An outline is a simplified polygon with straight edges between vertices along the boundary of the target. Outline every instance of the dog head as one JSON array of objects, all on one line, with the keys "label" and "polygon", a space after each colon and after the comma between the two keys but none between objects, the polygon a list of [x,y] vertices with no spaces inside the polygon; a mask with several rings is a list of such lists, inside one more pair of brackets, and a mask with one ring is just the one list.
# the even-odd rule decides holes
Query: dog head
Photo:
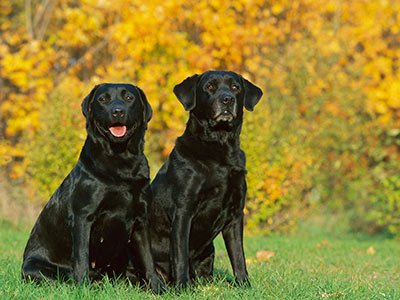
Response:
[{"label": "dog head", "polygon": [[126,142],[133,134],[137,128],[147,128],[147,123],[151,118],[152,114],[152,110],[143,91],[139,88],[130,84],[116,84],[106,83],[95,86],[88,96],[82,101],[82,111],[87,121],[87,129],[89,134],[100,135],[112,143],[117,143]]},{"label": "dog head", "polygon": [[242,118],[243,110],[243,105],[247,110],[252,111],[260,99],[263,93],[261,89],[242,77],[242,76],[230,71],[208,71],[200,75],[196,74],[186,79],[181,83],[175,86],[174,92],[178,99],[183,105],[185,110],[193,112],[199,119],[205,119],[215,126],[222,123],[231,126],[235,120]]}]

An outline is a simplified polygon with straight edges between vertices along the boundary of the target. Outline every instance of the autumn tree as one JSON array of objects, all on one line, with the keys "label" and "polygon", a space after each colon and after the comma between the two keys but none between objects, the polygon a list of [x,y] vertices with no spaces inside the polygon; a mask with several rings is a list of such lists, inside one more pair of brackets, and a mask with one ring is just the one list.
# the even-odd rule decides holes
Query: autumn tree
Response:
[{"label": "autumn tree", "polygon": [[146,149],[154,173],[172,148],[176,137],[182,133],[187,115],[172,93],[173,86],[194,73],[212,69],[228,69],[240,73],[263,88],[265,95],[253,113],[247,113],[241,143],[248,156],[248,182],[247,228],[262,232],[293,227],[296,220],[314,206],[325,205],[334,210],[350,211],[354,226],[373,231],[387,228],[392,232],[398,232],[400,227],[399,164],[399,45],[400,3],[388,1],[286,0],[182,1],[178,0],[154,1],[65,0],[53,1],[19,0],[0,3],[1,130],[3,137],[0,142],[1,163],[8,169],[10,178],[23,180],[31,197],[45,201],[75,162],[85,135],[79,103],[95,84],[102,82],[131,82],[143,88],[155,112],[146,139]]}]

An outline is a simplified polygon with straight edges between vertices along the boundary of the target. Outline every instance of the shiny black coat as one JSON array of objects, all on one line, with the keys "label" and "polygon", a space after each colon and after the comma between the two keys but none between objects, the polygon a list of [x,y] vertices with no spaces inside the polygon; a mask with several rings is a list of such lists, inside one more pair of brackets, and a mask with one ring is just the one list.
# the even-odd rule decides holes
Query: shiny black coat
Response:
[{"label": "shiny black coat", "polygon": [[185,286],[197,277],[211,277],[213,272],[214,251],[213,240],[221,231],[223,236],[233,270],[236,282],[240,284],[248,284],[248,276],[243,248],[243,209],[245,204],[246,186],[246,161],[244,152],[240,148],[239,138],[243,117],[243,106],[252,111],[262,95],[262,91],[237,73],[223,71],[211,71],[190,77],[175,87],[174,92],[190,115],[184,134],[177,139],[175,147],[166,162],[159,171],[151,185],[154,196],[154,204],[151,210],[150,222],[153,253],[157,270],[169,281],[173,281],[179,286]]},{"label": "shiny black coat", "polygon": [[[38,281],[42,280],[71,279],[80,282],[90,279],[99,279],[106,274],[110,276],[121,275],[151,281],[151,287],[156,293],[165,289],[155,271],[151,250],[148,229],[148,208],[152,200],[152,194],[149,182],[149,168],[147,160],[143,153],[145,131],[151,116],[151,108],[143,92],[137,87],[127,84],[102,84],[95,87],[82,103],[82,109],[87,121],[87,138],[76,165],[55,192],[40,214],[33,228],[24,252],[22,271],[23,278]],[[125,135],[118,137],[113,135],[111,129],[115,127],[127,129],[119,131]]]}]

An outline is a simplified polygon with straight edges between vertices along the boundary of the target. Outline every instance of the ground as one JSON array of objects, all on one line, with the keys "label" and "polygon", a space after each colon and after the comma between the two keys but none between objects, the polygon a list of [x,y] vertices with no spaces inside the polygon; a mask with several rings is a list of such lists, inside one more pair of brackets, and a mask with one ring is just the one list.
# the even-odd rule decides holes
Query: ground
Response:
[{"label": "ground", "polygon": [[62,283],[51,283],[40,285],[23,283],[20,279],[20,270],[23,252],[30,230],[30,226],[19,224],[0,218],[0,299],[64,299],[94,300],[107,299],[248,299],[254,300],[263,299],[389,299],[400,300],[400,241],[389,236],[379,235],[372,236],[348,233],[342,226],[326,225],[323,221],[315,222],[304,222],[295,233],[284,235],[274,235],[266,237],[245,237],[245,249],[252,288],[232,287],[228,282],[232,278],[230,265],[222,239],[216,239],[216,254],[215,277],[214,282],[200,282],[192,289],[188,289],[177,295],[173,290],[162,296],[155,296],[149,292],[121,280],[113,281],[106,278],[101,282],[88,286],[78,286]]}]

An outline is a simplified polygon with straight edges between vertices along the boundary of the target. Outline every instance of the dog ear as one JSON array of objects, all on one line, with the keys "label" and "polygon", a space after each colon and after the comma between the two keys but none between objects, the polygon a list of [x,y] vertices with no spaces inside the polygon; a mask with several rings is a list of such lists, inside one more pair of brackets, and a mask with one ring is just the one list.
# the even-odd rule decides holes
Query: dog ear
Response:
[{"label": "dog ear", "polygon": [[152,116],[152,109],[150,105],[144,92],[140,88],[136,86],[136,90],[137,89],[139,93],[143,104],[144,104],[143,119],[144,121],[142,122],[148,123],[150,120]]},{"label": "dog ear", "polygon": [[196,93],[197,81],[199,77],[198,73],[193,75],[193,76],[187,78],[181,83],[175,86],[173,90],[174,93],[178,99],[182,104],[183,105],[185,110],[188,111],[192,110],[196,105]]},{"label": "dog ear", "polygon": [[245,92],[244,95],[244,104],[245,108],[249,111],[253,111],[254,108],[261,98],[263,94],[262,90],[258,87],[253,84],[249,81],[242,77],[242,80]]},{"label": "dog ear", "polygon": [[99,87],[101,85],[96,85],[91,91],[84,99],[81,105],[83,115],[87,118],[91,109],[91,103],[95,95],[96,91]]}]

